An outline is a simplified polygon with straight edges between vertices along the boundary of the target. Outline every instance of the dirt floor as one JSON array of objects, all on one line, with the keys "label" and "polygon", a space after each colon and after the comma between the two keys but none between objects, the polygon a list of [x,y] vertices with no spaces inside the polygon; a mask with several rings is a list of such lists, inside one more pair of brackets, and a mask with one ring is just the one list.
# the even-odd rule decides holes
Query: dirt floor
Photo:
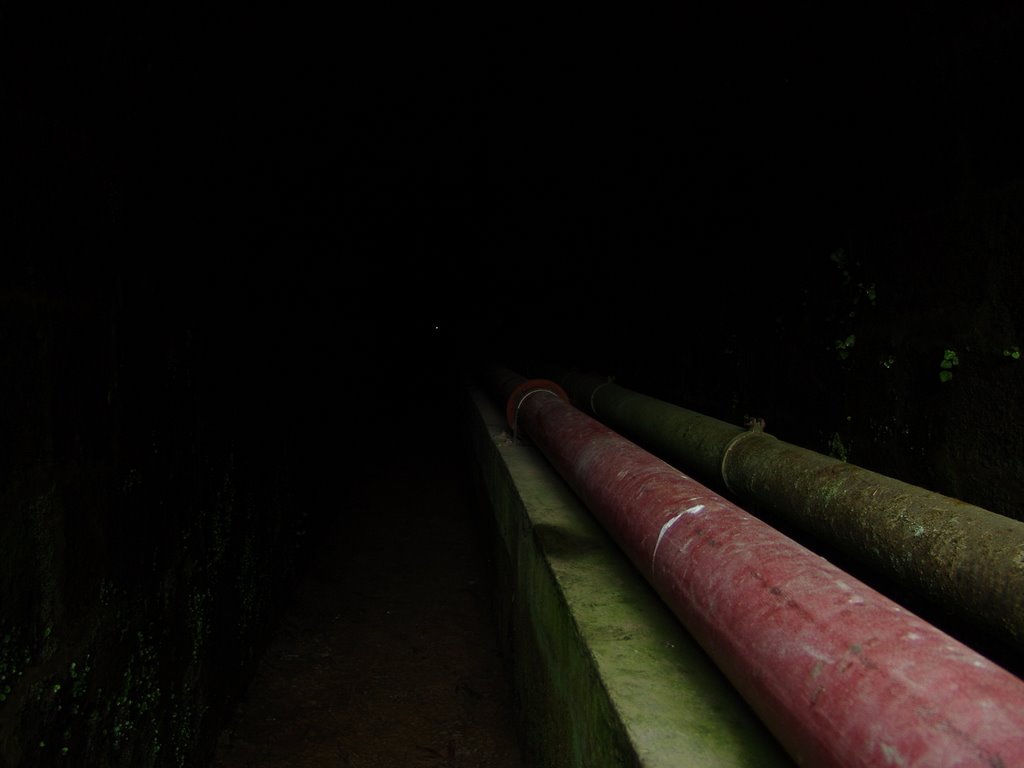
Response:
[{"label": "dirt floor", "polygon": [[369,446],[335,530],[326,537],[290,612],[286,615],[230,727],[221,736],[214,768],[289,767],[375,768],[396,767],[448,768],[477,766],[523,768],[516,732],[514,706],[497,643],[490,556],[485,519],[468,482],[467,467],[452,438],[413,438],[384,429],[385,440]]}]

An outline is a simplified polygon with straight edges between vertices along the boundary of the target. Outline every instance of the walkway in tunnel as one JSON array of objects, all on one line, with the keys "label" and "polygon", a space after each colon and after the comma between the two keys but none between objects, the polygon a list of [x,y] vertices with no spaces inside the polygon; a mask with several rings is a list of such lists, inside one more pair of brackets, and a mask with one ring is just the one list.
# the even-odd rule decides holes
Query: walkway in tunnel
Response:
[{"label": "walkway in tunnel", "polygon": [[340,504],[335,524],[324,538],[228,729],[222,734],[214,765],[218,768],[296,767],[379,768],[398,766],[520,768],[524,765],[516,736],[513,698],[499,649],[493,606],[492,546],[487,536],[488,519],[475,495],[460,438],[456,391],[439,392],[434,376],[428,385],[378,391],[371,401],[361,403],[363,422],[337,438],[347,443],[335,476],[323,480],[338,485]]}]

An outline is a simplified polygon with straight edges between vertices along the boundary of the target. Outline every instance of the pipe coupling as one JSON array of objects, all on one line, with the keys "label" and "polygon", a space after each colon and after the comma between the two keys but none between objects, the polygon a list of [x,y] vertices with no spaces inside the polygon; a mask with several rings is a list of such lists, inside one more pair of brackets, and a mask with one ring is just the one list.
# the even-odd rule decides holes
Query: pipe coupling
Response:
[{"label": "pipe coupling", "polygon": [[752,437],[761,438],[776,439],[774,436],[764,432],[759,428],[751,427],[748,431],[742,432],[734,436],[726,445],[722,452],[719,473],[721,479],[728,491],[735,496],[737,495],[736,489],[733,488],[729,480],[728,473],[728,462],[731,452],[739,443]]}]

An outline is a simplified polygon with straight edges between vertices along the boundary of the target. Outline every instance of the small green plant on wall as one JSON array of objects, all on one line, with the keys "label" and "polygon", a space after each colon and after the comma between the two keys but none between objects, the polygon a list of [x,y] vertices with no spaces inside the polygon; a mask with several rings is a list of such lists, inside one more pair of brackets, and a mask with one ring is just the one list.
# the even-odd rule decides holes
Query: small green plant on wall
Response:
[{"label": "small green plant on wall", "polygon": [[1003,357],[1014,360],[1019,360],[1021,356],[1020,348],[1016,345],[1012,345],[1009,347],[1002,350]]},{"label": "small green plant on wall", "polygon": [[850,334],[844,339],[836,340],[834,345],[837,355],[841,360],[845,360],[849,357],[850,351],[854,346],[856,341],[856,337],[854,334]]},{"label": "small green plant on wall", "polygon": [[946,349],[943,354],[943,358],[940,364],[939,380],[943,383],[949,382],[953,377],[952,369],[959,364],[959,360],[955,351],[950,349]]},{"label": "small green plant on wall", "polygon": [[828,449],[828,454],[832,457],[844,462],[848,462],[848,447],[843,441],[839,432],[834,432],[829,440]]}]

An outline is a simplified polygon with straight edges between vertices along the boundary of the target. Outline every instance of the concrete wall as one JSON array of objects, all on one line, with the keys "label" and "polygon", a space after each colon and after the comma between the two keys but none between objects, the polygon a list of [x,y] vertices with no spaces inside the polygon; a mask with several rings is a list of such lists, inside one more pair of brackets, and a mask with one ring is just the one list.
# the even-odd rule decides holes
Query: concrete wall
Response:
[{"label": "concrete wall", "polygon": [[[231,310],[242,323],[256,319],[214,282],[210,302],[178,282],[193,279],[187,272],[154,287],[129,270],[108,271],[96,264],[7,271],[0,293],[0,584],[0,766],[197,766],[209,754],[225,711],[246,682],[293,578],[312,518],[300,471],[302,450],[286,441],[284,424],[267,408],[275,389],[273,336],[256,334],[270,362],[235,336]],[[226,309],[215,323],[208,313],[217,305]]]},{"label": "concrete wall", "polygon": [[482,392],[470,390],[467,406],[468,433],[485,512],[494,516],[500,629],[513,680],[529,764],[554,768],[614,766],[780,766],[793,764],[727,681],[534,447],[513,442],[497,409]]}]

